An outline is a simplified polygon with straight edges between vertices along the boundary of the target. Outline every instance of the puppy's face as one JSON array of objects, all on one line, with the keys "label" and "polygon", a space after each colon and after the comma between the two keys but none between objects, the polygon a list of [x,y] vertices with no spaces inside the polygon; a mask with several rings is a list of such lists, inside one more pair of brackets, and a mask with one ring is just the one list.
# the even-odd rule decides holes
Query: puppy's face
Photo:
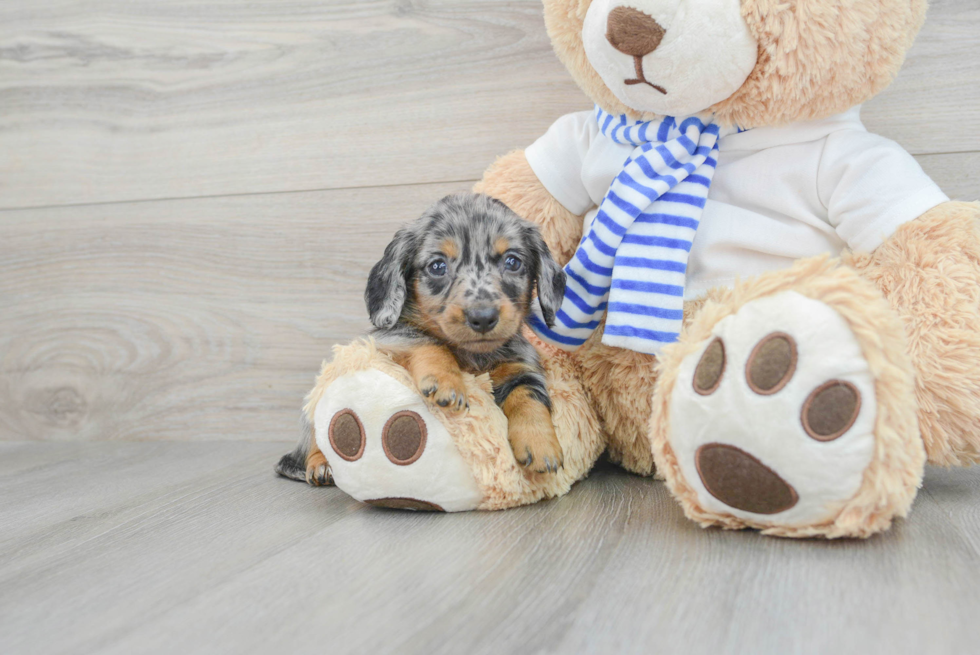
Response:
[{"label": "puppy's face", "polygon": [[528,312],[534,285],[532,276],[535,255],[524,241],[521,226],[515,222],[480,213],[467,220],[456,220],[456,214],[443,214],[429,227],[415,261],[413,281],[414,309],[406,318],[422,329],[466,350],[488,352],[498,348],[518,331]]},{"label": "puppy's face", "polygon": [[[379,327],[391,327],[393,316],[459,348],[474,352],[490,352],[498,348],[517,333],[527,315],[536,287],[546,321],[551,321],[564,293],[564,274],[554,261],[535,227],[518,217],[500,202],[481,195],[462,194],[442,199],[412,225],[400,231],[372,273],[366,296],[373,323]],[[403,294],[401,305],[397,304],[399,293]]]}]

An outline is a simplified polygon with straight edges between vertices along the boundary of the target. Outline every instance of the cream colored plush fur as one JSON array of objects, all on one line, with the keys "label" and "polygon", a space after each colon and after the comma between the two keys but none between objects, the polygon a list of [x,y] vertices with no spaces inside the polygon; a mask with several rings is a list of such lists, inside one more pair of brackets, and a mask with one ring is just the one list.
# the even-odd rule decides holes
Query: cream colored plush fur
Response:
[{"label": "cream colored plush fur", "polygon": [[[522,505],[566,494],[572,484],[586,475],[604,448],[605,441],[596,418],[586,399],[575,364],[568,354],[550,349],[528,333],[540,349],[553,407],[553,420],[564,455],[564,467],[556,474],[527,473],[514,459],[507,437],[507,419],[494,402],[489,375],[464,375],[470,408],[458,418],[432,403],[429,410],[446,426],[464,460],[469,466],[484,496],[479,509],[494,510]],[[347,345],[335,346],[332,360],[324,362],[313,389],[306,398],[304,411],[312,424],[316,407],[328,386],[341,377],[359,371],[371,369],[384,373],[413,390],[415,386],[408,372],[396,364],[370,340],[360,340]]]},{"label": "cream colored plush fur", "polygon": [[[924,19],[927,5],[926,0],[793,0],[741,0],[742,14],[760,47],[756,67],[736,93],[706,110],[703,114],[714,114],[719,121],[745,128],[775,125],[830,116],[873,97],[892,81],[904,61],[905,55]],[[588,61],[582,41],[582,26],[591,0],[544,0],[545,16],[549,35],[558,56],[587,95],[608,112],[649,120],[657,117],[636,111],[620,102],[608,88]]]},{"label": "cream colored plush fur", "polygon": [[915,383],[920,425],[930,463],[944,465],[965,465],[980,462],[980,294],[980,203],[947,203],[928,212],[917,220],[900,228],[892,238],[873,253],[848,254],[844,259],[881,291],[901,318],[908,336],[910,355],[915,368]]},{"label": "cream colored plush fur", "polygon": [[[906,515],[920,481],[925,452],[933,463],[962,466],[980,459],[980,205],[946,202],[901,229],[873,253],[845,253],[840,264],[823,260],[801,262],[790,270],[770,273],[728,290],[715,289],[685,308],[687,329],[680,343],[656,363],[655,358],[601,345],[597,334],[574,355],[586,394],[607,435],[610,459],[641,475],[653,473],[650,445],[668,483],[690,517],[702,524],[734,528],[752,525],[729,516],[711,514],[700,507],[677,470],[665,437],[669,429],[665,407],[681,359],[717,321],[752,298],[790,288],[835,307],[853,329],[877,378],[879,410],[874,461],[867,470],[861,490],[830,524],[767,530],[783,536],[867,536],[888,527],[893,517]],[[828,117],[873,97],[895,77],[925,16],[927,0],[742,0],[741,11],[759,47],[757,65],[738,92],[704,111],[723,122],[750,128]],[[501,199],[541,227],[548,243],[563,262],[570,258],[581,235],[581,217],[571,216],[537,181],[521,151],[504,156],[489,168],[478,189]],[[543,0],[547,29],[556,53],[591,100],[610,113],[625,113],[635,118],[655,119],[621,104],[590,65],[582,41],[582,25],[591,0]]]},{"label": "cream colored plush fur", "polygon": [[[875,288],[852,270],[824,257],[800,261],[789,270],[767,273],[722,291],[704,305],[686,328],[679,342],[667,348],[659,363],[660,374],[650,422],[651,439],[657,464],[688,516],[703,525],[719,525],[727,528],[760,527],[768,534],[784,536],[864,537],[888,527],[894,516],[906,516],[922,476],[925,454],[917,423],[911,362],[906,352],[905,336],[900,320]],[[861,347],[875,380],[878,403],[875,431],[875,450],[860,490],[831,523],[801,527],[773,527],[707,511],[699,505],[695,493],[684,480],[667,439],[670,427],[668,406],[681,360],[695,351],[710,334],[714,325],[750,301],[785,291],[793,291],[827,304],[845,319]]]},{"label": "cream colored plush fur", "polygon": [[[611,460],[638,474],[660,473],[688,516],[703,526],[756,527],[779,536],[865,537],[887,528],[895,517],[906,516],[921,481],[924,461],[957,466],[980,460],[980,204],[944,203],[902,227],[873,253],[845,253],[841,261],[815,258],[741,282],[732,289],[714,289],[685,307],[685,327],[679,342],[656,358],[601,345],[599,331],[574,355],[554,350],[531,337],[542,355],[553,401],[556,431],[565,454],[564,468],[556,475],[526,473],[514,460],[506,439],[506,419],[493,402],[488,377],[466,377],[471,410],[458,419],[432,409],[447,428],[485,495],[481,509],[500,509],[560,495],[587,472],[605,447]],[[698,350],[717,323],[749,302],[789,290],[832,307],[850,327],[874,378],[876,405],[873,456],[857,493],[841,505],[831,520],[809,526],[761,523],[705,509],[683,476],[670,444],[670,402],[681,361]],[[888,84],[900,67],[925,15],[926,0],[741,0],[741,13],[758,45],[757,65],[736,93],[704,111],[721,121],[749,128],[829,117],[872,97]],[[567,263],[581,239],[582,217],[570,214],[538,181],[521,150],[502,156],[487,170],[477,190],[496,197],[539,226],[557,260]],[[582,41],[582,25],[591,0],[543,0],[547,28],[557,54],[589,98],[608,112],[653,120],[620,103],[588,62]],[[343,374],[372,367],[411,387],[409,375],[367,341],[337,348],[333,362],[325,365],[306,405],[310,415],[326,386]]]}]

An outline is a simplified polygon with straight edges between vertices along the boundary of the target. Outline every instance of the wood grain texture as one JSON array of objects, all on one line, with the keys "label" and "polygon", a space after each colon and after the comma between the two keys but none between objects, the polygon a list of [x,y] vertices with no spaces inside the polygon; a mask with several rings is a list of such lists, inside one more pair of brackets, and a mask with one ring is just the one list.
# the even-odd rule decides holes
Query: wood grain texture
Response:
[{"label": "wood grain texture", "polygon": [[915,157],[924,170],[943,190],[951,199],[972,202],[980,200],[980,152],[927,155],[919,155]]},{"label": "wood grain texture", "polygon": [[980,61],[980,4],[973,0],[930,0],[926,21],[897,78],[887,89],[867,103],[862,110],[862,119],[869,130],[893,139],[914,154],[965,152],[980,150],[980,115],[976,109],[980,104],[980,66],[975,62]]},{"label": "wood grain texture", "polygon": [[371,189],[268,195],[0,212],[0,439],[86,440],[91,439],[295,440],[301,401],[333,344],[364,335],[369,327],[362,297],[366,276],[399,225],[413,219],[438,197],[467,185],[423,185],[386,189],[383,194]]},{"label": "wood grain texture", "polygon": [[[494,157],[534,141],[559,115],[591,106],[553,55],[545,33],[539,0],[438,0],[434,1],[272,0],[244,3],[234,0],[48,0],[0,4],[0,208],[450,181],[477,178]],[[867,127],[899,142],[915,154],[980,151],[980,36],[980,11],[975,0],[934,0],[928,20],[895,84],[864,108]]]},{"label": "wood grain texture", "polygon": [[[443,194],[471,186],[464,183],[277,194],[0,211],[0,440],[25,439],[66,440],[293,440],[301,400],[331,345],[363,335],[368,325],[362,298],[364,279],[396,228]],[[980,198],[980,153],[919,156],[919,161],[952,198]]]},{"label": "wood grain texture", "polygon": [[[0,3],[0,653],[461,653],[553,652],[692,653],[970,653],[980,639],[980,476],[976,470],[930,471],[910,520],[869,542],[792,542],[699,528],[687,521],[661,484],[602,466],[563,499],[495,514],[417,515],[367,508],[334,489],[319,490],[273,477],[270,467],[297,437],[299,403],[332,344],[361,335],[367,325],[361,294],[367,272],[396,228],[444,193],[469,187],[494,157],[531,142],[560,114],[590,107],[549,49],[538,0],[169,0],[25,0]],[[905,145],[952,198],[980,197],[980,11],[975,0],[933,0],[929,19],[896,83],[862,111],[867,126]]]},{"label": "wood grain texture", "polygon": [[4,443],[0,453],[0,652],[21,654],[277,652],[282,653],[664,653],[972,653],[980,635],[980,470],[930,470],[909,520],[898,522],[891,532],[865,541],[793,541],[701,528],[686,520],[662,484],[602,465],[563,499],[505,512],[434,515],[379,510],[355,502],[337,489],[316,489],[274,477],[270,469],[283,444]]},{"label": "wood grain texture", "polygon": [[0,207],[7,207],[417,183],[477,178],[494,157],[533,140],[560,114],[590,106],[552,54],[538,0],[361,1],[341,0],[240,2],[233,0],[159,2],[155,0],[101,0],[94,2],[3,3],[0,16]]}]

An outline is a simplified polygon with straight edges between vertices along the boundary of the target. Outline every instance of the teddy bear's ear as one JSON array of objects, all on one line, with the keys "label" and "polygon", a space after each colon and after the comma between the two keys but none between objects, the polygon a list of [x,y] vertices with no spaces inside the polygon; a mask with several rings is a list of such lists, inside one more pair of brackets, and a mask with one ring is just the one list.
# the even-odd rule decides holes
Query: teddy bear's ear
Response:
[{"label": "teddy bear's ear", "polygon": [[371,322],[376,328],[382,329],[394,326],[401,314],[407,296],[407,279],[411,271],[411,265],[417,250],[419,237],[411,226],[399,230],[386,248],[382,259],[374,265],[369,275],[364,295]]}]

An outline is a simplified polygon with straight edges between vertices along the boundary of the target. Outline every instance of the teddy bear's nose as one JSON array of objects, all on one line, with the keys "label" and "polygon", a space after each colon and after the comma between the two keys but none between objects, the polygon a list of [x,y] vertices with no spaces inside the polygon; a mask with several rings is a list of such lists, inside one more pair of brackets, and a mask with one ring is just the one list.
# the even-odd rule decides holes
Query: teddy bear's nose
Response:
[{"label": "teddy bear's nose", "polygon": [[634,57],[641,57],[656,50],[664,36],[665,30],[654,18],[649,15],[631,7],[619,6],[612,10],[608,16],[606,37],[610,44],[619,51]]}]

